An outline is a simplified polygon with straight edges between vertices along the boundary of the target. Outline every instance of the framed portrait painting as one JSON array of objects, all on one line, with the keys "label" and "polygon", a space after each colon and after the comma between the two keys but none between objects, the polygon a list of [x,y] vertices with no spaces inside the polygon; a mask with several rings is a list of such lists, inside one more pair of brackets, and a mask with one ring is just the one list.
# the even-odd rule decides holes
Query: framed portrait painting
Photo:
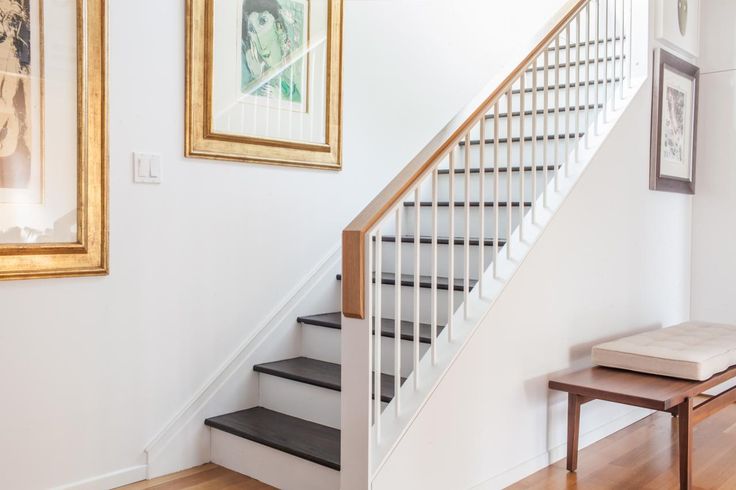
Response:
[{"label": "framed portrait painting", "polygon": [[341,166],[341,66],[342,0],[187,0],[187,41],[186,156],[258,163],[337,169]]},{"label": "framed portrait painting", "polygon": [[655,51],[654,61],[650,174],[650,189],[657,190],[694,194],[696,158],[698,96],[699,86],[699,69],[689,63],[666,51],[659,49]]},{"label": "framed portrait painting", "polygon": [[106,5],[104,0],[0,0],[0,172],[0,279],[21,279],[96,274],[107,272],[107,188]]}]

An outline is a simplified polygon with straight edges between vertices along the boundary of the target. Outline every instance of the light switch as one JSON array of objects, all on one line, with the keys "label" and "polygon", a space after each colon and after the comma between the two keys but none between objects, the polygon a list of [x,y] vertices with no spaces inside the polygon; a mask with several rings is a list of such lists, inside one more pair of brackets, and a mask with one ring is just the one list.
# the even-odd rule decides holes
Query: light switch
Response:
[{"label": "light switch", "polygon": [[139,153],[137,152],[133,154],[134,182],[139,183],[144,183],[157,184],[161,183],[162,173],[161,155],[149,153]]}]

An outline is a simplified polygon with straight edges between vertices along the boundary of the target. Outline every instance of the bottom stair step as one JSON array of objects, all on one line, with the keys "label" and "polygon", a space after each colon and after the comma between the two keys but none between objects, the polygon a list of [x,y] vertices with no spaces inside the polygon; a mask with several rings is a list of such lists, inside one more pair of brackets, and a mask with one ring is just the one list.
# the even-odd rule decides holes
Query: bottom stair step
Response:
[{"label": "bottom stair step", "polygon": [[311,422],[260,407],[253,408],[211,418],[204,420],[207,426],[238,436],[339,471],[340,467],[340,430]]}]

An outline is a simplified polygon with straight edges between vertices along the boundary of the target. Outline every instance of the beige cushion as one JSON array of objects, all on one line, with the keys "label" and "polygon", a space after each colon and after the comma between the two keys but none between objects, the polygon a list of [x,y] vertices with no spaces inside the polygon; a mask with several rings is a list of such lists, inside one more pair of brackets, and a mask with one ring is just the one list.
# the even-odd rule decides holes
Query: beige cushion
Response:
[{"label": "beige cushion", "polygon": [[729,325],[698,322],[689,322],[678,325],[636,335],[601,344],[593,348],[593,362],[598,365],[673,377],[703,381],[736,364],[736,325]]}]

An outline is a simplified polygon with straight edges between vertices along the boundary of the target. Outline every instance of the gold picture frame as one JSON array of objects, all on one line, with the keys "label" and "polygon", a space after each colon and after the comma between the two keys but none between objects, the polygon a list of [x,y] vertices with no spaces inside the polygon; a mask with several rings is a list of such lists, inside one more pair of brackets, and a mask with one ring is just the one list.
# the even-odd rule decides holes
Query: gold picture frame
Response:
[{"label": "gold picture frame", "polygon": [[108,274],[108,164],[107,53],[107,0],[76,0],[77,67],[76,101],[77,123],[76,133],[77,145],[77,241],[72,243],[0,244],[0,280],[27,279],[96,275]]},{"label": "gold picture frame", "polygon": [[257,137],[215,131],[213,126],[214,28],[214,0],[186,0],[186,86],[185,119],[185,156],[189,157],[240,162],[339,170],[342,164],[342,118],[341,109],[343,0],[324,0],[327,7],[325,115],[325,143],[304,142],[286,139]]}]

